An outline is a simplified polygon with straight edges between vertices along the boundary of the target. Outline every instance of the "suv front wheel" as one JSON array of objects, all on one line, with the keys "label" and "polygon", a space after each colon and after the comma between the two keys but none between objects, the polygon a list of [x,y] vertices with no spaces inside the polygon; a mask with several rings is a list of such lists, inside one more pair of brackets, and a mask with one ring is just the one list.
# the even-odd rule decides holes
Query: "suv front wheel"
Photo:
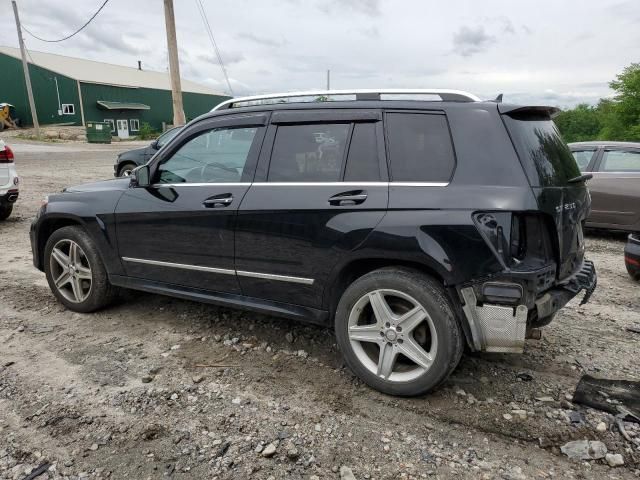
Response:
[{"label": "suv front wheel", "polygon": [[347,364],[356,375],[373,388],[392,395],[413,396],[425,393],[442,383],[458,364],[463,350],[462,335],[451,306],[441,285],[432,278],[412,269],[400,268],[383,268],[362,276],[348,287],[340,300],[336,313],[335,330],[338,343]]},{"label": "suv front wheel", "polygon": [[108,305],[116,295],[116,289],[109,283],[107,273],[93,242],[86,232],[79,226],[68,226],[55,231],[46,242],[44,263],[46,278],[53,293],[59,301],[72,311],[86,313],[95,311]]}]

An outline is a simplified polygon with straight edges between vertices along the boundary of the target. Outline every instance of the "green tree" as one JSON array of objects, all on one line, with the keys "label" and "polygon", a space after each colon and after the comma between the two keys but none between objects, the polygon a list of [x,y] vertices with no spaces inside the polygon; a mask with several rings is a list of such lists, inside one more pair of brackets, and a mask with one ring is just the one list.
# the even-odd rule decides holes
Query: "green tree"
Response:
[{"label": "green tree", "polygon": [[621,74],[617,75],[616,79],[610,83],[610,87],[616,92],[614,99],[615,103],[613,107],[616,116],[623,128],[621,140],[627,140],[636,141],[640,140],[640,63],[633,63],[626,67]]},{"label": "green tree", "polygon": [[555,119],[556,124],[562,133],[566,142],[574,142],[591,140],[597,137],[602,128],[601,116],[598,107],[591,106],[587,104],[580,104],[573,109],[561,112]]},{"label": "green tree", "polygon": [[566,110],[560,113],[555,120],[565,140],[569,142],[596,140],[640,141],[640,63],[633,63],[628,66],[610,83],[610,87],[616,92],[612,99],[601,99],[596,106],[581,104],[572,109]]}]

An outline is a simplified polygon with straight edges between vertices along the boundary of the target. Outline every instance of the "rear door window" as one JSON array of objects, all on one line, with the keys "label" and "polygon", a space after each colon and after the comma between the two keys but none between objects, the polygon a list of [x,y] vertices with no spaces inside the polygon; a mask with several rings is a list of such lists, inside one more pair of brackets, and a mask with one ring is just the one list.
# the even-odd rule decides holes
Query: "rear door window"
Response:
[{"label": "rear door window", "polygon": [[350,123],[327,123],[321,124],[283,125],[278,126],[272,152],[267,181],[272,182],[336,182],[341,180],[342,171],[347,143],[351,127]]},{"label": "rear door window", "polygon": [[609,150],[604,152],[601,164],[601,171],[610,172],[640,172],[640,152],[632,151],[627,151]]},{"label": "rear door window", "polygon": [[589,165],[592,159],[596,149],[591,149],[589,150],[584,150],[572,151],[572,154],[580,170],[584,172]]},{"label": "rear door window", "polygon": [[456,164],[452,141],[447,122],[446,116],[441,114],[413,113],[387,113],[386,118],[386,128],[391,176],[393,181],[410,182],[449,182]]},{"label": "rear door window", "polygon": [[503,117],[517,152],[532,186],[537,187],[567,185],[569,180],[579,176],[580,170],[569,148],[563,140],[559,131],[549,115],[538,113],[514,113]]}]

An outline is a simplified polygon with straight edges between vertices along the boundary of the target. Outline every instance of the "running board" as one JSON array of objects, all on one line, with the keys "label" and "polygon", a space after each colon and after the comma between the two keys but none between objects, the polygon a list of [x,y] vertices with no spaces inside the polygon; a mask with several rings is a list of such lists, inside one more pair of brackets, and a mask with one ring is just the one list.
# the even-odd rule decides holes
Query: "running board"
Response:
[{"label": "running board", "polygon": [[111,275],[109,279],[110,283],[116,286],[200,302],[213,304],[226,307],[252,311],[268,315],[293,319],[299,321],[324,326],[329,326],[329,315],[327,311],[303,306],[271,301],[242,295],[204,290],[159,282],[150,280],[117,275]]}]

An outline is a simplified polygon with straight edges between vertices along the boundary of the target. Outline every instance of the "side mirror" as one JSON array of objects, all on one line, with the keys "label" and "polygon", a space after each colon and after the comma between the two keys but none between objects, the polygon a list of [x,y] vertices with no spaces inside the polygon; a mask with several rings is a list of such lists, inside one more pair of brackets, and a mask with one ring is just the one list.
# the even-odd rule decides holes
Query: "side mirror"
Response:
[{"label": "side mirror", "polygon": [[148,187],[150,184],[150,167],[147,165],[143,165],[136,168],[131,172],[130,177],[130,187]]},{"label": "side mirror", "polygon": [[154,140],[150,145],[150,147],[156,150],[159,150],[160,148],[158,140]]}]

